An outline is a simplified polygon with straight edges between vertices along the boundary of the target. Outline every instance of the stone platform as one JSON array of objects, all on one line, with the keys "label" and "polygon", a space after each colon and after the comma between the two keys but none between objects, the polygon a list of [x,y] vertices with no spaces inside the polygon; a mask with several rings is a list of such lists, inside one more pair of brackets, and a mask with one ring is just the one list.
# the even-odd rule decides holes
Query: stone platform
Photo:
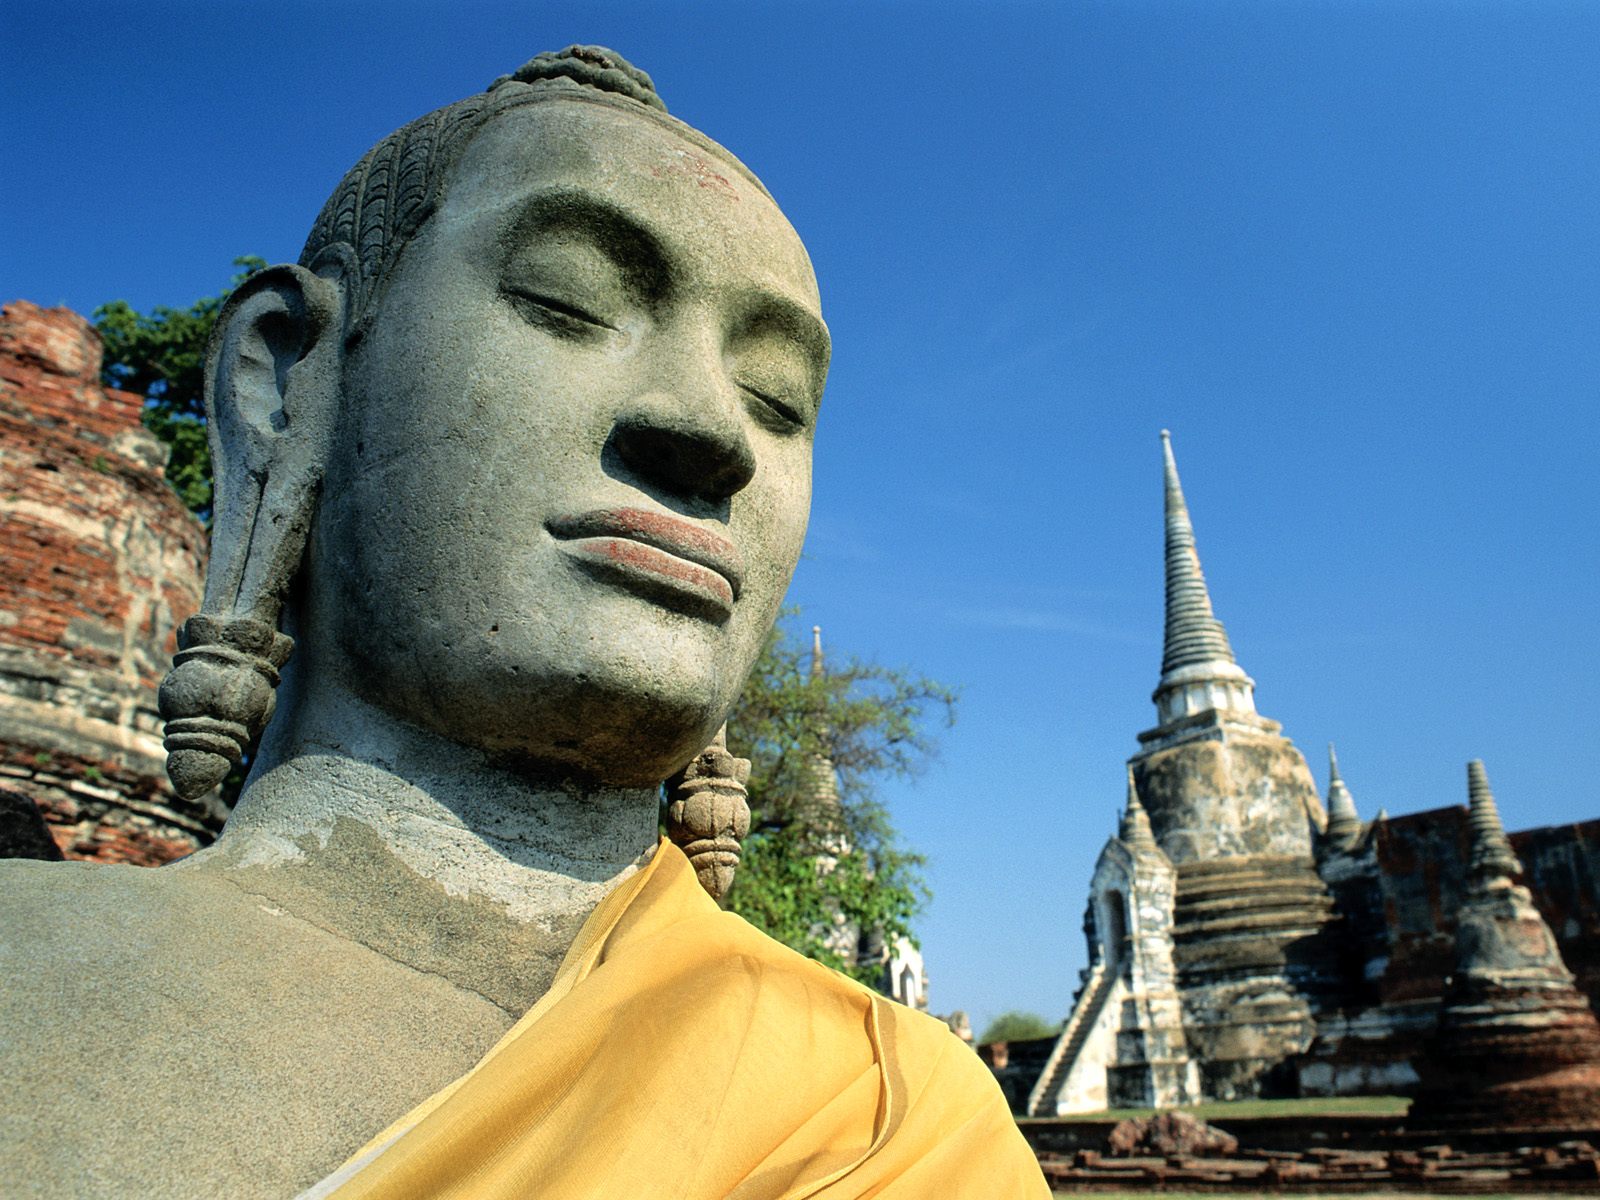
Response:
[{"label": "stone platform", "polygon": [[1040,1155],[1041,1166],[1053,1188],[1075,1192],[1236,1192],[1242,1190],[1317,1194],[1343,1193],[1368,1195],[1376,1192],[1459,1195],[1522,1193],[1530,1195],[1591,1194],[1600,1188],[1600,1155],[1589,1142],[1579,1140],[1552,1147],[1531,1147],[1518,1150],[1462,1153],[1442,1144],[1412,1150],[1380,1151],[1312,1150],[1305,1152],[1246,1151],[1224,1158],[1186,1156],[1110,1158],[1093,1151],[1081,1151],[1070,1158],[1048,1154]]},{"label": "stone platform", "polygon": [[1114,1156],[1107,1148],[1117,1123],[1105,1121],[1024,1120],[1019,1123],[1054,1188],[1074,1192],[1162,1191],[1204,1193],[1259,1191],[1302,1193],[1553,1194],[1600,1192],[1600,1129],[1571,1129],[1519,1135],[1491,1129],[1463,1130],[1446,1143],[1435,1134],[1407,1130],[1403,1116],[1308,1115],[1239,1118],[1219,1121],[1217,1128],[1231,1134],[1238,1144],[1225,1153]]}]

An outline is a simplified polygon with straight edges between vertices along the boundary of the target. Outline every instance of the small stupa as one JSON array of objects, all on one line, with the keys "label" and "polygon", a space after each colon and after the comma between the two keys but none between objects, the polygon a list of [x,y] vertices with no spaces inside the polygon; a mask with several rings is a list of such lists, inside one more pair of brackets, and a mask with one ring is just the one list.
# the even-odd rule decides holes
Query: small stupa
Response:
[{"label": "small stupa", "polygon": [[1127,770],[1127,797],[1124,812],[1119,825],[1119,838],[1134,854],[1147,853],[1159,850],[1148,816],[1139,798],[1135,779],[1131,767]]},{"label": "small stupa", "polygon": [[1334,746],[1329,743],[1329,781],[1327,793],[1327,805],[1328,819],[1324,835],[1325,841],[1332,847],[1343,850],[1348,849],[1359,839],[1362,832],[1362,823],[1353,798],[1340,773]]},{"label": "small stupa", "polygon": [[1407,1124],[1415,1130],[1514,1130],[1591,1128],[1600,1123],[1600,1025],[1563,961],[1552,933],[1525,888],[1515,881],[1523,870],[1504,831],[1481,760],[1468,763],[1471,845],[1469,876],[1455,940],[1455,964],[1443,998],[1437,1032],[1418,1064],[1421,1085]]}]

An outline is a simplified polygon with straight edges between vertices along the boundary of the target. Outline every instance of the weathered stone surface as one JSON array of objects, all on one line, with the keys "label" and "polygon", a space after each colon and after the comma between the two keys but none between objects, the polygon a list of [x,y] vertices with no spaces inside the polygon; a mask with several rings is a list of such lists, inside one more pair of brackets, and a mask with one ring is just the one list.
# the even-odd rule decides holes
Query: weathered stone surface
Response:
[{"label": "weathered stone surface", "polygon": [[[1142,749],[1130,762],[1137,801],[1096,865],[1085,923],[1091,959],[1063,1033],[1030,1092],[1029,1114],[1039,1118],[1107,1107],[1183,1103],[1185,1073],[1199,1069],[1195,1094],[1216,1099],[1280,1095],[1411,1094],[1418,1088],[1417,1051],[1439,1028],[1439,1001],[1454,962],[1458,923],[1474,862],[1467,809],[1451,808],[1363,822],[1330,750],[1329,811],[1325,816],[1305,760],[1275,723],[1255,712],[1254,691],[1211,604],[1168,436],[1164,435],[1168,631],[1156,699],[1159,725],[1139,736]],[[1577,977],[1580,992],[1594,998],[1600,984],[1600,821],[1502,837],[1488,858],[1523,862],[1529,895]],[[1170,885],[1133,867],[1143,850],[1153,849],[1176,877]],[[1131,947],[1143,962],[1171,964],[1145,972],[1162,986],[1130,985]],[[1556,1026],[1568,1023],[1563,999],[1546,1012]]]},{"label": "weathered stone surface", "polygon": [[[297,264],[264,269],[230,297],[207,357],[207,408],[217,474],[214,542],[200,621],[187,624],[185,654],[207,658],[205,685],[176,687],[169,733],[180,777],[202,780],[270,715],[258,685],[281,656],[255,632],[290,629],[296,642],[240,803],[218,843],[160,871],[0,863],[0,925],[31,936],[0,940],[0,1066],[10,1093],[0,1143],[5,1176],[46,1197],[100,1194],[284,1197],[317,1180],[421,1098],[462,1073],[540,996],[595,903],[647,860],[657,841],[660,783],[702,749],[723,721],[770,628],[805,534],[813,434],[829,350],[806,250],[764,188],[729,152],[666,115],[646,76],[604,49],[578,47],[543,58],[383,140],[339,183]],[[115,569],[88,553],[43,635],[149,686],[161,669],[130,621],[72,608]],[[84,1012],[96,1011],[120,1061],[108,1072],[100,1039],[80,1038]],[[72,379],[92,380],[95,355],[79,346]],[[172,577],[150,569],[137,576],[139,596]],[[162,610],[181,617],[196,608],[192,591]],[[110,504],[79,532],[102,535]],[[34,353],[65,371],[67,350]],[[170,652],[170,620],[151,636]]]},{"label": "weathered stone surface", "polygon": [[1161,676],[1153,696],[1161,726],[1172,725],[1187,716],[1212,711],[1234,712],[1246,717],[1254,713],[1253,682],[1237,664],[1224,627],[1215,616],[1195,544],[1194,533],[1167,430],[1161,430],[1164,465],[1165,553],[1165,626]]},{"label": "weathered stone surface", "polygon": [[[1061,1191],[1125,1191],[1142,1184],[1159,1183],[1171,1191],[1206,1193],[1224,1189],[1231,1193],[1265,1191],[1313,1196],[1407,1192],[1540,1195],[1591,1190],[1600,1176],[1600,1157],[1588,1143],[1580,1140],[1546,1145],[1521,1145],[1503,1138],[1470,1139],[1456,1145],[1442,1144],[1383,1152],[1311,1147],[1305,1153],[1274,1151],[1255,1146],[1245,1136],[1242,1147],[1216,1155],[1167,1154],[1151,1149],[1136,1150],[1130,1158],[1104,1157],[1094,1150],[1079,1149],[1069,1157],[1042,1147],[1037,1152],[1046,1175]],[[1335,1133],[1344,1122],[1338,1118],[1321,1118],[1318,1124]],[[1038,1126],[1026,1127],[1031,1140],[1040,1137]],[[1239,1125],[1242,1131],[1252,1123],[1248,1119]]]},{"label": "weathered stone surface", "polygon": [[[1440,1001],[1454,963],[1458,919],[1466,900],[1471,848],[1468,808],[1455,806],[1375,820],[1354,844],[1321,856],[1320,869],[1334,891],[1342,923],[1340,943],[1345,981],[1341,1011],[1320,1016],[1317,1041],[1297,1069],[1305,1094],[1411,1094],[1419,1084],[1413,1060],[1436,1031]],[[1523,881],[1592,1009],[1600,979],[1600,821],[1510,833],[1510,845],[1525,867]]]},{"label": "weathered stone surface", "polygon": [[99,384],[100,342],[92,327],[74,312],[15,301],[0,309],[0,558],[7,564],[0,576],[0,779],[38,802],[67,857],[156,865],[210,843],[224,816],[210,801],[177,803],[164,777],[156,688],[170,660],[177,621],[199,606],[204,531],[161,478],[166,451],[140,424],[141,398]]},{"label": "weathered stone surface", "polygon": [[1278,732],[1278,723],[1257,717],[1247,725],[1232,714],[1201,713],[1141,735],[1145,748],[1131,762],[1159,844],[1180,869],[1187,863],[1258,855],[1311,860],[1315,822],[1321,810],[1310,771],[1298,749]]},{"label": "weathered stone surface", "polygon": [[1193,1103],[1200,1098],[1199,1082],[1187,1043],[1171,935],[1177,873],[1156,842],[1130,771],[1126,804],[1118,837],[1108,842],[1096,863],[1085,920],[1092,960],[1063,1032],[1029,1094],[1027,1112],[1038,1117],[1115,1107],[1163,1107]]},{"label": "weathered stone surface", "polygon": [[709,746],[667,782],[666,823],[669,837],[684,851],[704,888],[715,899],[722,900],[731,883],[741,855],[742,839],[749,833],[750,817],[746,788],[750,767],[750,761],[733,756],[727,749],[725,725]]},{"label": "weathered stone surface", "polygon": [[1162,673],[1154,694],[1159,725],[1139,736],[1142,750],[1129,761],[1130,815],[1097,864],[1087,921],[1091,964],[1057,1048],[1029,1099],[1033,1115],[1088,1111],[1108,1105],[1184,1104],[1203,1097],[1229,1099],[1293,1091],[1291,1059],[1313,1043],[1316,1013],[1339,993],[1341,963],[1326,930],[1334,917],[1332,896],[1317,871],[1313,850],[1326,821],[1307,763],[1276,723],[1255,712],[1253,683],[1238,665],[1226,633],[1214,614],[1168,434],[1163,430],[1166,569],[1166,625]]},{"label": "weathered stone surface", "polygon": [[[82,863],[6,863],[0,909],[7,933],[0,941],[0,1002],[7,1095],[0,1139],[7,1194],[34,1197],[290,1197],[313,1182],[321,1165],[348,1155],[357,1128],[375,1133],[402,1111],[465,1072],[514,1017],[480,994],[325,929],[284,889],[283,873],[196,871],[182,864],[156,870]],[[440,888],[431,912],[408,914],[440,917],[454,909]],[[374,1052],[381,1046],[405,1046],[404,1054]]]},{"label": "weathered stone surface", "polygon": [[1019,1114],[1027,1114],[1029,1094],[1057,1043],[1056,1036],[1006,1042],[980,1044],[975,1047],[977,1053],[993,1071],[1013,1112]]},{"label": "weathered stone surface", "polygon": [[1573,973],[1577,987],[1589,998],[1591,1008],[1600,1011],[1600,819],[1578,823],[1510,832],[1511,847],[1524,866],[1522,880],[1555,938],[1565,966]]},{"label": "weathered stone surface", "polygon": [[1306,760],[1273,722],[1255,713],[1252,681],[1239,669],[1211,606],[1193,546],[1193,532],[1168,438],[1164,433],[1167,551],[1167,627],[1163,674],[1155,694],[1160,725],[1138,736],[1143,749],[1129,763],[1157,842],[1178,871],[1171,934],[1190,1054],[1199,1065],[1203,1094],[1226,1099],[1281,1092],[1288,1087],[1282,1063],[1312,1043],[1316,1012],[1338,988],[1338,962],[1325,930],[1333,916],[1333,898],[1314,867],[1314,838],[1326,822]]}]

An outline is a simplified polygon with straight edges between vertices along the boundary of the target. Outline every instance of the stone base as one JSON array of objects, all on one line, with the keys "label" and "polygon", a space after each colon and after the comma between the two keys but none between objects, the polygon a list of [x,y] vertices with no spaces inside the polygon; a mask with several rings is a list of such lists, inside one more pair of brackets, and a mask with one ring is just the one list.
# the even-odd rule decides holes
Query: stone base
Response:
[{"label": "stone base", "polygon": [[1418,1048],[1435,1034],[1439,1004],[1431,1000],[1319,1015],[1317,1038],[1309,1050],[1296,1061],[1300,1096],[1307,1097],[1354,1095],[1414,1095],[1419,1081],[1413,1062]]},{"label": "stone base", "polygon": [[1449,1131],[1481,1129],[1534,1130],[1545,1128],[1600,1127],[1600,1026],[1582,994],[1568,988],[1480,988],[1470,1004],[1457,999],[1444,1009],[1438,1033],[1421,1062],[1422,1083],[1407,1123],[1408,1129]]},{"label": "stone base", "polygon": [[1118,1064],[1107,1069],[1108,1108],[1150,1108],[1165,1109],[1181,1107],[1198,1102],[1198,1077],[1193,1063],[1186,1058]]},{"label": "stone base", "polygon": [[1297,1080],[1287,1061],[1309,1048],[1316,1033],[1315,1012],[1339,984],[1336,962],[1324,931],[1330,920],[1332,900],[1308,857],[1261,857],[1185,864],[1179,871],[1174,938],[1189,1054],[1201,1065],[1200,1085],[1206,1099],[1226,1100],[1297,1095]]}]

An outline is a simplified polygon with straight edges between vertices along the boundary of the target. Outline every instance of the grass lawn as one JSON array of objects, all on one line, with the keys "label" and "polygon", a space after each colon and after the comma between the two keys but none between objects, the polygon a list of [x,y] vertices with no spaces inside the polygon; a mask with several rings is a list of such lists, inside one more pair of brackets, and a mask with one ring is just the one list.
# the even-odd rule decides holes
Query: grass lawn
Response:
[{"label": "grass lawn", "polygon": [[[1225,1123],[1228,1118],[1367,1115],[1374,1116],[1399,1116],[1406,1112],[1410,1102],[1409,1098],[1397,1096],[1358,1096],[1317,1098],[1203,1103],[1180,1110],[1204,1120]],[[1091,1122],[1118,1121],[1134,1117],[1154,1116],[1156,1109],[1112,1109],[1096,1112],[1065,1115],[1054,1120]]]}]

